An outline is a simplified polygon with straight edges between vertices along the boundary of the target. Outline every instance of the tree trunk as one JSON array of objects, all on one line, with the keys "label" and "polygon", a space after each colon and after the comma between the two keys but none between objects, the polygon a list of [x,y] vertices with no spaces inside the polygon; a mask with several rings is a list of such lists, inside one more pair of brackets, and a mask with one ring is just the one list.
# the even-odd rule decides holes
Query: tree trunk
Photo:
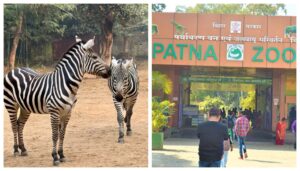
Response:
[{"label": "tree trunk", "polygon": [[106,64],[110,65],[111,61],[112,52],[113,38],[112,27],[113,29],[113,19],[112,12],[109,12],[106,16],[105,21],[102,25],[102,34],[100,38],[100,55],[104,60],[106,63]]},{"label": "tree trunk", "polygon": [[123,38],[123,53],[125,58],[128,58],[129,54],[128,55],[129,49],[129,43],[128,36],[124,35]]},{"label": "tree trunk", "polygon": [[14,69],[15,65],[15,61],[16,53],[18,45],[22,30],[23,18],[23,13],[20,13],[19,18],[19,19],[16,30],[13,41],[11,50],[9,56],[9,70],[10,70]]}]

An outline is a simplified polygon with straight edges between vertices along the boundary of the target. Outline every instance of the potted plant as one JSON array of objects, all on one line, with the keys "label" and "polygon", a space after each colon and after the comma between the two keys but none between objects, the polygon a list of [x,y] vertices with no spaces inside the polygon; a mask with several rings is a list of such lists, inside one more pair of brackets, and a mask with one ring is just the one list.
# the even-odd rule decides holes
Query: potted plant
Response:
[{"label": "potted plant", "polygon": [[171,94],[172,90],[172,82],[168,77],[166,74],[162,74],[161,72],[157,71],[153,71],[152,74],[152,86],[153,90],[152,107],[152,149],[154,150],[163,149],[163,142],[164,138],[163,133],[164,128],[166,128],[168,124],[168,118],[170,114],[172,114],[173,107],[175,104],[170,102],[169,100],[161,100],[167,97],[165,96]]},{"label": "potted plant", "polygon": [[175,104],[170,102],[169,100],[165,100],[161,101],[157,97],[153,97],[152,100],[152,149],[154,150],[158,150],[163,149],[163,142],[164,138],[163,129],[167,127],[168,122],[168,118],[173,112],[173,107]]}]

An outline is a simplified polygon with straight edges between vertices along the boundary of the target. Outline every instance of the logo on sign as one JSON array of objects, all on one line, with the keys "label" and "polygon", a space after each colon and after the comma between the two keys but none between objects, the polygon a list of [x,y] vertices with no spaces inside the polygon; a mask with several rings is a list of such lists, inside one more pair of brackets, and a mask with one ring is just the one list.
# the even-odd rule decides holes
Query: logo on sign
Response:
[{"label": "logo on sign", "polygon": [[239,61],[243,61],[244,45],[242,44],[227,44],[227,60]]},{"label": "logo on sign", "polygon": [[231,21],[230,27],[231,25],[230,29],[230,33],[241,33],[241,21]]}]

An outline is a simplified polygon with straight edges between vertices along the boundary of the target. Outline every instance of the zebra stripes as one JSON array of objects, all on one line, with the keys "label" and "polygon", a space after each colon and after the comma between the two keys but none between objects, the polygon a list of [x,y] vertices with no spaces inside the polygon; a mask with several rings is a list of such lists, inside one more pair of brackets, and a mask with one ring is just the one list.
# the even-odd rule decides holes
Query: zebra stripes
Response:
[{"label": "zebra stripes", "polygon": [[[131,119],[133,107],[136,101],[138,93],[139,83],[139,79],[136,66],[133,62],[133,60],[127,60],[121,59],[117,60],[113,57],[111,65],[111,76],[108,81],[108,85],[112,93],[113,99],[114,104],[117,112],[117,119],[119,126],[119,135],[118,142],[123,144],[124,140],[124,127],[123,120],[126,124],[127,130],[127,134],[129,137],[132,133],[131,126]],[[124,119],[122,112],[122,109],[126,110],[126,115]]]},{"label": "zebra stripes", "polygon": [[[39,74],[28,68],[17,68],[9,72],[4,79],[4,104],[9,114],[10,119],[14,136],[14,154],[19,155],[19,148],[21,151],[21,155],[28,155],[23,140],[23,129],[26,122],[31,113],[45,113],[50,114],[51,120],[53,147],[52,152],[53,164],[57,165],[61,162],[65,161],[65,157],[63,153],[63,144],[65,131],[71,115],[71,111],[77,100],[76,95],[80,84],[83,78],[84,73],[89,73],[98,75],[107,78],[110,76],[110,69],[98,55],[93,52],[92,48],[94,44],[94,38],[85,43],[80,38],[76,37],[76,43],[63,56],[53,72],[45,74]],[[20,107],[20,114],[17,118],[17,112]],[[57,151],[57,142],[59,139],[59,147]],[[60,158],[58,160],[57,152]]]}]

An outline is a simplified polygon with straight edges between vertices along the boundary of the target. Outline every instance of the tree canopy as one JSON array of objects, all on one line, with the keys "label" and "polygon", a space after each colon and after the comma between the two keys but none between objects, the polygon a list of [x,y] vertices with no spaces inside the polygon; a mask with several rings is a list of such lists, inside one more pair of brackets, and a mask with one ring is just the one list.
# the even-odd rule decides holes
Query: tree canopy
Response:
[{"label": "tree canopy", "polygon": [[6,34],[14,34],[21,14],[24,20],[22,32],[21,39],[27,39],[34,42],[43,41],[47,41],[52,40],[55,38],[62,37],[66,31],[67,25],[62,23],[65,19],[72,18],[71,12],[75,9],[75,5],[69,5],[71,4],[66,5],[58,4],[51,5],[41,4],[33,4],[29,5],[23,4],[11,4],[7,5],[4,5],[4,30]]},{"label": "tree canopy", "polygon": [[286,15],[287,11],[284,4],[197,4],[197,5],[193,7],[177,6],[176,9],[177,12],[192,12],[203,13],[224,14],[242,14],[261,15],[267,15],[271,16],[278,15],[279,11],[283,11]]},{"label": "tree canopy", "polygon": [[158,4],[152,4],[152,12],[161,12],[166,8],[166,4],[160,3]]},{"label": "tree canopy", "polygon": [[[128,49],[129,43],[131,38],[144,39],[141,41],[146,41],[148,22],[147,4],[4,4],[4,41],[5,61],[10,61],[10,65],[13,69],[15,63],[14,58],[26,58],[26,56],[34,57],[38,54],[30,54],[32,47],[43,49],[44,47],[47,48],[47,54],[39,54],[39,56],[45,56],[45,58],[51,59],[51,52],[49,44],[56,40],[66,38],[70,38],[76,35],[103,35],[104,41],[99,42],[108,42],[105,44],[101,44],[100,47],[108,49],[106,51],[102,51],[105,56],[111,56],[112,46],[112,40],[113,36],[126,37],[123,41],[127,48],[119,48],[122,49]],[[140,44],[130,45],[132,46],[137,46]],[[24,49],[29,49],[25,53]],[[22,50],[24,53],[20,54]]]}]

